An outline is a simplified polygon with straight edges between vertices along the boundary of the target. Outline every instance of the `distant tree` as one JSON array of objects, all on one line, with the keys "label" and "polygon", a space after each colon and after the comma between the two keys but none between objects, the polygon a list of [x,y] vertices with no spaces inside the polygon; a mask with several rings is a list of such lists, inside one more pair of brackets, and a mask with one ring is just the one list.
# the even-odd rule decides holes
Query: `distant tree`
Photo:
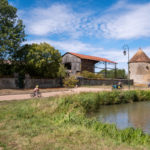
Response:
[{"label": "distant tree", "polygon": [[85,78],[98,79],[102,79],[103,77],[103,75],[99,73],[100,74],[96,74],[85,70],[86,71],[82,71],[81,76]]},{"label": "distant tree", "polygon": [[18,19],[17,13],[17,9],[14,7],[10,5],[9,5],[7,0],[0,0],[0,58],[1,60],[5,59],[16,60],[16,53],[19,48],[21,43],[25,40],[24,26],[22,22],[22,20]]},{"label": "distant tree", "polygon": [[[25,73],[29,73],[31,75],[29,76],[37,77],[54,78],[58,76],[59,69],[60,67],[61,59],[61,55],[58,50],[57,50],[53,47],[50,45],[46,43],[41,43],[39,44],[35,44],[29,45],[27,44],[22,47],[17,53],[17,59],[22,66],[25,66],[21,68],[25,68]],[[19,68],[16,69],[19,70]]]},{"label": "distant tree", "polygon": [[[117,78],[121,78],[126,79],[127,77],[126,73],[124,69],[117,69],[116,74],[117,74]],[[115,70],[107,70],[107,78],[115,78]],[[105,73],[105,70],[102,70],[98,73],[103,74]]]}]

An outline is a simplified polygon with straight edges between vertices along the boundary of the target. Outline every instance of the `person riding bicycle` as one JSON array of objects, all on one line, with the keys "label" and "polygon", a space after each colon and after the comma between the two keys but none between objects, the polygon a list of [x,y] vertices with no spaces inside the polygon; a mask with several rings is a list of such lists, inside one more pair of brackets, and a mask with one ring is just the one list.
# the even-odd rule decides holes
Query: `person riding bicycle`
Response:
[{"label": "person riding bicycle", "polygon": [[120,80],[118,83],[118,88],[122,88],[122,82]]},{"label": "person riding bicycle", "polygon": [[34,89],[34,96],[38,97],[39,90],[39,86],[37,84],[36,87]]}]

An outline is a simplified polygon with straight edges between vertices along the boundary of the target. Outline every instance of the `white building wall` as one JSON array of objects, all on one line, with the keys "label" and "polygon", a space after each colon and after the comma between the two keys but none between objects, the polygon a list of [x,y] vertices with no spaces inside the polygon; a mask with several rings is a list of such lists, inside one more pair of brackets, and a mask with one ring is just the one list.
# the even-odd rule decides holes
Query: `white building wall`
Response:
[{"label": "white building wall", "polygon": [[130,79],[133,79],[134,80],[134,84],[148,84],[150,81],[150,63],[139,62],[137,63],[130,63],[129,65],[130,75]]}]

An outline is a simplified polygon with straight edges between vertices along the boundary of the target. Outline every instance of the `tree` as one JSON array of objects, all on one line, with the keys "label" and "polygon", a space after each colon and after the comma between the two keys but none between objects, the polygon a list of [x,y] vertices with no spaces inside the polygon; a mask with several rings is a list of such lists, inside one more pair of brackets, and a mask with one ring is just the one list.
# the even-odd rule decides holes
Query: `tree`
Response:
[{"label": "tree", "polygon": [[17,13],[17,9],[14,7],[10,5],[9,5],[7,0],[0,0],[0,59],[2,60],[6,59],[10,59],[11,61],[16,60],[16,53],[19,48],[21,43],[25,40],[24,26],[22,22],[22,20],[18,19]]},{"label": "tree", "polygon": [[100,74],[96,74],[88,71],[82,71],[81,76],[85,78],[98,79],[102,79],[103,77],[103,75],[99,73]]},{"label": "tree", "polygon": [[[126,73],[124,69],[117,69],[116,74],[117,72],[117,78],[121,78],[126,79],[127,77]],[[115,78],[115,70],[107,70],[107,78]],[[105,73],[105,70],[102,70],[98,73],[103,74]]]},{"label": "tree", "polygon": [[66,69],[63,64],[60,64],[59,69],[57,73],[57,75],[59,78],[63,78],[66,77],[67,73],[66,75]]},{"label": "tree", "polygon": [[27,44],[22,47],[17,53],[17,59],[22,66],[24,66],[25,70],[25,73],[29,73],[31,77],[38,77],[53,78],[57,77],[61,61],[61,55],[58,50],[57,50],[53,47],[50,45],[46,43],[41,43],[39,44],[35,44],[29,45]]}]

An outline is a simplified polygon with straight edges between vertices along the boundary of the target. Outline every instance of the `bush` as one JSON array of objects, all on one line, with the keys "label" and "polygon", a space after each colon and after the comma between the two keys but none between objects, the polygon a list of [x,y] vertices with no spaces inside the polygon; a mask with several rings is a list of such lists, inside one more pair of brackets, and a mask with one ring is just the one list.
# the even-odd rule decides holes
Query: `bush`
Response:
[{"label": "bush", "polygon": [[91,72],[85,71],[84,70],[81,74],[82,77],[87,78],[95,79],[99,79],[103,78],[103,75],[101,74],[96,74]]},{"label": "bush", "polygon": [[68,87],[71,88],[75,87],[78,82],[78,80],[73,76],[69,77],[68,77],[63,80],[64,87]]}]

